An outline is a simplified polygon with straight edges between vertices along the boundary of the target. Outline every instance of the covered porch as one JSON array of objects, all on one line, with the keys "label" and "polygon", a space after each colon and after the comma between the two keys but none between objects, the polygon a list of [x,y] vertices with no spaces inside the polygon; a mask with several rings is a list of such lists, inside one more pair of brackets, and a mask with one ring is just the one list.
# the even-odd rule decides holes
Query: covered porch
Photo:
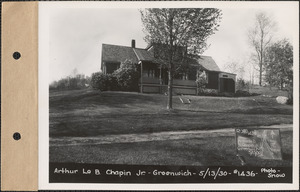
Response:
[{"label": "covered porch", "polygon": [[[140,83],[139,82],[140,92],[143,93],[160,93],[162,94],[167,93],[168,89],[167,87],[168,83],[168,70],[161,65],[148,61],[141,61],[137,64],[139,64],[139,68],[138,68],[141,74]],[[196,95],[197,93],[197,86],[195,80],[190,80],[189,81],[187,77],[184,77],[184,79],[176,78],[173,79],[173,93],[176,94]]]}]

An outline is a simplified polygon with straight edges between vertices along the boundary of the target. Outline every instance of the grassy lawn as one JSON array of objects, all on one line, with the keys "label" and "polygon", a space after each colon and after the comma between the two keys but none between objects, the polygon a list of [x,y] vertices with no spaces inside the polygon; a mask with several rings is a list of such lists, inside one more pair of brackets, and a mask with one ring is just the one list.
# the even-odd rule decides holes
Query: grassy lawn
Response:
[{"label": "grassy lawn", "polygon": [[153,132],[170,131],[205,130],[223,128],[286,124],[292,124],[292,106],[278,104],[274,98],[260,96],[250,97],[231,98],[225,97],[213,97],[185,96],[185,99],[189,98],[193,102],[190,104],[182,104],[178,96],[174,96],[173,101],[173,111],[166,111],[167,96],[156,94],[148,94],[117,92],[102,92],[91,90],[76,90],[74,91],[50,92],[50,137],[86,137],[109,134],[151,133]]},{"label": "grassy lawn", "polygon": [[[180,165],[203,166],[240,166],[241,164],[240,160],[236,157],[235,146],[235,136],[222,136],[220,137],[194,138],[192,139],[143,142],[125,143],[114,143],[108,144],[86,145],[50,147],[50,162],[64,162],[87,163],[120,164],[131,164],[154,165]],[[283,160],[271,160],[247,159],[246,161],[248,165],[253,166],[277,167],[284,166],[292,166],[292,131],[286,131],[281,134],[283,156]]]},{"label": "grassy lawn", "polygon": [[275,87],[271,87],[267,86],[264,87],[256,85],[251,85],[249,91],[251,93],[256,93],[261,95],[272,96],[270,97],[284,96],[288,97],[288,92],[286,91],[281,90]]},{"label": "grassy lawn", "polygon": [[[216,165],[221,166],[240,165],[240,160],[236,157],[234,132],[232,128],[230,134],[224,134],[208,131],[208,135],[199,137],[192,136],[184,139],[171,137],[158,140],[141,140],[141,134],[151,133],[161,136],[163,131],[179,132],[190,131],[213,130],[238,127],[252,127],[283,124],[292,124],[293,106],[277,104],[274,97],[257,96],[236,98],[222,97],[184,96],[184,99],[192,99],[191,104],[182,104],[178,96],[173,96],[173,111],[166,110],[167,95],[118,92],[101,92],[93,90],[76,90],[74,91],[50,92],[50,138],[52,142],[50,146],[50,162],[66,162],[85,163],[163,165],[187,165],[210,166]],[[247,159],[248,165],[257,166],[292,166],[292,130],[284,130],[281,135],[283,161],[273,160],[267,160]],[[134,142],[120,142],[114,139],[109,143],[93,143],[69,145],[64,142],[70,138],[77,138],[84,143],[93,138],[105,138],[123,137],[130,140],[130,134],[137,138]],[[57,143],[59,139],[61,145],[53,145],[53,141]],[[182,137],[181,133],[177,135]]]}]

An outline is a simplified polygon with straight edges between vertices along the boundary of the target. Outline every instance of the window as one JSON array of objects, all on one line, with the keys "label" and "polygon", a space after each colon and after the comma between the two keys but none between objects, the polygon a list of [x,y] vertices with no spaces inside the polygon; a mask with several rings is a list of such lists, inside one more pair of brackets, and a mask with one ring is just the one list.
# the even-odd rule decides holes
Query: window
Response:
[{"label": "window", "polygon": [[152,78],[159,77],[159,71],[155,69],[144,69],[143,72],[143,77],[151,77]]},{"label": "window", "polygon": [[105,69],[107,74],[111,74],[115,71],[120,68],[120,63],[113,63],[107,62],[106,64],[106,68]]},{"label": "window", "polygon": [[183,73],[182,76],[182,80],[189,80],[188,77],[188,73]]}]

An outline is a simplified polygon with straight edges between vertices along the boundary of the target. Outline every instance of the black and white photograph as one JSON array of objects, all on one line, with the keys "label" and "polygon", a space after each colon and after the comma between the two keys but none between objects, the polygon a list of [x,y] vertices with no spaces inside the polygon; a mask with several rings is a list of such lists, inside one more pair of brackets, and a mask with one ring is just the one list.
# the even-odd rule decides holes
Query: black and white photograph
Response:
[{"label": "black and white photograph", "polygon": [[[39,12],[40,63],[39,75],[40,153],[40,174],[47,175],[40,185],[55,188],[65,189],[63,185],[81,187],[73,184],[84,184],[85,189],[96,189],[103,184],[146,184],[146,188],[139,185],[138,189],[200,189],[202,184],[206,184],[203,189],[217,189],[217,184],[231,184],[225,188],[245,190],[239,183],[253,184],[253,189],[292,189],[299,185],[299,124],[298,120],[299,94],[298,86],[299,64],[299,8],[297,2],[275,2],[195,2],[188,4],[181,2],[172,2],[168,4],[160,2],[127,3],[101,2],[71,2],[41,3]],[[186,188],[175,187],[151,188],[152,184],[185,184]],[[198,184],[191,188],[187,187],[190,184]]]}]

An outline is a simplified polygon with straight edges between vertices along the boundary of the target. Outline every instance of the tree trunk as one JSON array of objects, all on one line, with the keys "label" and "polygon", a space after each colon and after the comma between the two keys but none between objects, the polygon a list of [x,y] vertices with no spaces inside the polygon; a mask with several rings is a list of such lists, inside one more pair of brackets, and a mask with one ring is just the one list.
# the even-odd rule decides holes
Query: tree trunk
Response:
[{"label": "tree trunk", "polygon": [[169,66],[168,79],[169,77],[168,86],[168,100],[167,109],[170,110],[172,109],[172,98],[173,80],[173,53],[174,49],[173,40],[173,21],[174,15],[172,10],[170,9],[168,22],[169,28],[170,37],[169,42],[170,49],[169,52]]},{"label": "tree trunk", "polygon": [[262,60],[260,63],[259,77],[259,86],[262,86]]},{"label": "tree trunk", "polygon": [[168,101],[167,108],[168,110],[172,109],[172,94],[173,84],[173,80],[172,69],[169,68],[168,75]]},{"label": "tree trunk", "polygon": [[260,71],[259,82],[259,86],[262,86],[262,77],[263,67],[264,51],[263,47],[264,39],[264,31],[261,31],[261,35],[260,50]]}]

